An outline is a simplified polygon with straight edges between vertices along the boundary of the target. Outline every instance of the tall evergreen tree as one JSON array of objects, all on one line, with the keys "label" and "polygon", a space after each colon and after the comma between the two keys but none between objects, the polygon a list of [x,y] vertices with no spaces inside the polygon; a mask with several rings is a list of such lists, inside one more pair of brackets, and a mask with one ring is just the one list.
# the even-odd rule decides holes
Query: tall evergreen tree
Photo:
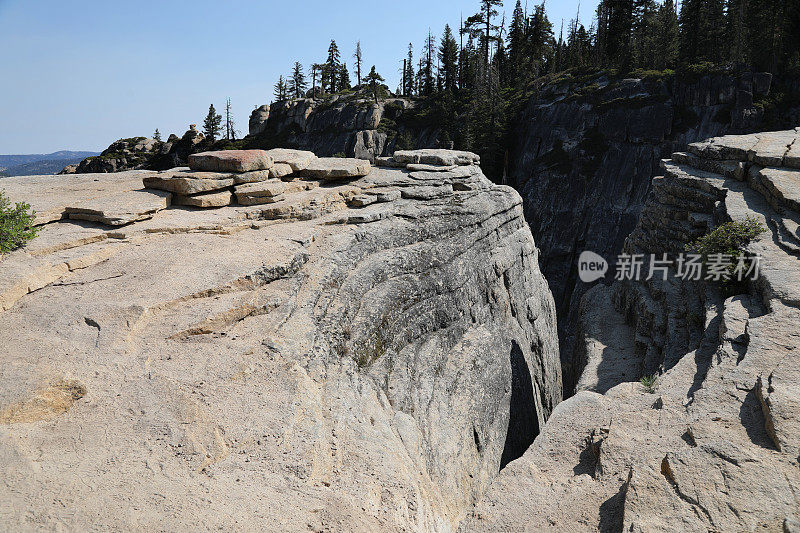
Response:
[{"label": "tall evergreen tree", "polygon": [[211,104],[207,115],[204,121],[204,135],[209,142],[213,144],[220,135],[221,128],[222,116],[217,113],[212,103]]},{"label": "tall evergreen tree", "polygon": [[725,17],[724,0],[684,0],[681,7],[680,20],[680,61],[685,64],[692,64],[704,61],[716,63],[721,62],[726,54],[723,53],[725,25]]},{"label": "tall evergreen tree", "polygon": [[295,62],[290,80],[289,81],[289,92],[292,93],[295,98],[300,98],[304,95],[307,88],[307,84],[302,65],[298,62]]},{"label": "tall evergreen tree", "polygon": [[499,27],[491,21],[498,16],[498,12],[496,8],[502,6],[502,0],[480,0],[481,7],[479,12],[469,17],[465,23],[465,28],[471,36],[478,39],[483,49],[483,56],[484,64],[488,65],[491,59],[490,55],[491,45],[493,42],[497,42]]},{"label": "tall evergreen tree", "polygon": [[274,96],[277,101],[282,101],[287,100],[288,86],[282,74],[274,87]]},{"label": "tall evergreen tree", "polygon": [[338,86],[338,79],[341,68],[341,55],[335,40],[331,40],[328,50],[328,56],[326,62],[324,63],[322,76],[323,80],[323,92],[327,86],[330,92],[335,92]]},{"label": "tall evergreen tree", "polygon": [[158,128],[156,128],[154,133],[153,135],[153,139],[158,142],[161,142],[162,140],[162,136]]},{"label": "tall evergreen tree", "polygon": [[428,36],[426,39],[423,49],[423,59],[424,61],[422,69],[421,90],[421,94],[425,96],[429,96],[433,94],[435,89],[434,68],[433,62],[435,57],[435,39],[429,28]]},{"label": "tall evergreen tree", "polygon": [[366,78],[369,85],[371,91],[374,97],[376,105],[378,103],[382,88],[382,84],[385,80],[381,75],[377,73],[375,65],[372,65],[371,69]]},{"label": "tall evergreen tree", "polygon": [[405,69],[404,78],[406,86],[403,93],[407,96],[414,96],[414,71],[413,48],[412,42],[408,46],[407,60],[404,67]]},{"label": "tall evergreen tree", "polygon": [[507,81],[507,86],[515,86],[520,82],[521,74],[524,70],[526,48],[525,44],[526,18],[520,0],[517,0],[513,13],[509,30],[509,47],[508,51],[509,67],[509,78]]},{"label": "tall evergreen tree", "polygon": [[338,75],[338,91],[346,91],[351,89],[352,85],[350,75],[346,65],[343,61]]},{"label": "tall evergreen tree", "polygon": [[663,4],[659,7],[656,15],[653,30],[653,67],[658,70],[662,70],[675,67],[678,59],[678,47],[679,29],[676,5],[672,0],[665,0]]},{"label": "tall evergreen tree", "polygon": [[458,66],[458,46],[455,40],[450,26],[446,24],[441,40],[438,53],[439,60],[441,65],[442,83],[443,90],[452,94],[455,92],[457,86]]}]

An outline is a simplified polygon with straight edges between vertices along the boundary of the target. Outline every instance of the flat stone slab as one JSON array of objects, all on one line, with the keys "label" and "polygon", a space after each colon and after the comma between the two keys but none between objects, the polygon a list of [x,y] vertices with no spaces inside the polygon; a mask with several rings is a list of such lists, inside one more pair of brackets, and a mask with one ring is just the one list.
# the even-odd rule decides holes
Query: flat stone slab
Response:
[{"label": "flat stone slab", "polygon": [[228,190],[208,193],[190,196],[180,195],[174,195],[172,201],[173,205],[178,205],[200,207],[208,208],[213,207],[223,207],[233,204],[233,194]]},{"label": "flat stone slab", "polygon": [[275,148],[265,152],[274,160],[275,164],[282,164],[289,165],[293,172],[301,171],[308,167],[317,157],[313,152],[293,149]]},{"label": "flat stone slab", "polygon": [[459,166],[470,165],[476,165],[480,163],[480,157],[476,154],[470,152],[439,149],[423,149],[419,150],[396,151],[393,156],[394,161],[399,163],[414,164],[424,164],[438,166],[448,166],[455,165]]},{"label": "flat stone slab", "polygon": [[242,173],[251,171],[262,170],[269,170],[274,164],[273,158],[263,150],[232,150],[228,151],[204,152],[196,154],[191,154],[188,159],[189,167],[193,170],[217,172],[238,172]]},{"label": "flat stone slab", "polygon": [[235,189],[237,196],[243,195],[250,196],[265,196],[269,197],[281,195],[287,188],[287,184],[279,180],[270,180],[270,181],[246,184],[237,186]]},{"label": "flat stone slab", "polygon": [[310,177],[320,179],[343,179],[360,177],[365,176],[370,172],[371,166],[370,162],[366,160],[351,158],[318,158],[310,163],[308,167],[304,169],[303,174]]},{"label": "flat stone slab", "polygon": [[233,179],[236,184],[241,184],[259,182],[265,181],[271,178],[272,169],[268,170],[262,170],[230,175],[229,177]]},{"label": "flat stone slab", "polygon": [[143,178],[144,187],[166,191],[186,196],[224,189],[235,185],[235,179],[230,177],[216,179],[223,174],[211,173],[186,173],[180,172],[175,174],[157,175]]},{"label": "flat stone slab", "polygon": [[65,211],[70,219],[91,221],[113,226],[119,226],[150,218],[155,213],[167,208],[173,195],[168,192],[157,190],[138,190],[134,191],[124,192],[85,201],[66,207]]}]

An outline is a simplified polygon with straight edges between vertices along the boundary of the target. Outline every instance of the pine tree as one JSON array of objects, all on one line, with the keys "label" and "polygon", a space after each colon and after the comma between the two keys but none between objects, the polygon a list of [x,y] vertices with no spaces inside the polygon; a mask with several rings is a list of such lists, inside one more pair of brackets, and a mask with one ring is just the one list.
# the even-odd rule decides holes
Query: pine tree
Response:
[{"label": "pine tree", "polygon": [[340,57],[341,57],[338,47],[335,40],[331,40],[328,51],[328,56],[323,68],[323,90],[324,92],[326,83],[330,92],[336,92],[338,85],[338,80],[341,67]]},{"label": "pine tree", "polygon": [[423,50],[424,63],[422,73],[421,95],[428,96],[434,94],[435,84],[433,62],[435,55],[435,39],[430,30],[430,28],[428,34]]},{"label": "pine tree", "polygon": [[360,43],[360,41],[357,41],[356,49],[354,54],[356,71],[357,77],[357,85],[361,85],[362,79],[361,75],[362,59],[362,53]]},{"label": "pine tree", "polygon": [[747,0],[727,0],[726,11],[726,18],[725,39],[729,46],[729,53],[726,58],[736,65],[744,65],[748,63],[750,55],[749,44],[748,42],[749,38],[747,14]]},{"label": "pine tree", "polygon": [[524,63],[521,68],[521,72],[528,72],[530,76],[537,77],[544,73],[547,64],[554,55],[554,40],[553,27],[547,16],[544,3],[536,6],[532,15],[528,21],[525,39],[525,46]]},{"label": "pine tree", "polygon": [[653,57],[654,60],[653,65],[657,70],[662,70],[675,67],[678,59],[678,41],[679,29],[677,12],[673,0],[666,0],[659,8],[655,18],[655,22],[653,30],[653,48],[654,52]]},{"label": "pine tree", "polygon": [[287,99],[287,95],[288,87],[286,82],[282,74],[274,87],[274,96],[277,101],[283,101]]},{"label": "pine tree", "polygon": [[153,135],[153,139],[158,142],[161,142],[162,140],[162,136],[158,128],[156,128],[154,133]]},{"label": "pine tree", "polygon": [[509,47],[508,51],[509,61],[509,73],[507,85],[513,87],[519,84],[521,77],[521,72],[524,71],[525,55],[526,51],[525,42],[525,36],[526,24],[525,15],[520,0],[517,0],[513,14],[509,30]]},{"label": "pine tree", "polygon": [[492,23],[492,19],[498,15],[496,8],[502,6],[502,0],[480,0],[481,7],[479,12],[468,18],[465,24],[465,28],[471,36],[479,39],[484,51],[483,58],[487,66],[490,62],[490,55],[491,43],[497,41],[499,27]]},{"label": "pine tree", "polygon": [[213,144],[219,136],[221,128],[222,116],[217,113],[213,104],[211,104],[207,115],[204,121],[204,135],[209,142]]},{"label": "pine tree", "polygon": [[458,70],[458,46],[455,40],[450,27],[446,24],[440,44],[438,55],[441,64],[442,80],[442,84],[443,90],[452,94],[456,89]]},{"label": "pine tree", "polygon": [[633,0],[602,0],[601,4],[605,4],[607,19],[607,25],[605,33],[605,54],[614,65],[624,68],[629,66],[632,54],[631,45],[631,36],[634,22],[633,15]]},{"label": "pine tree", "polygon": [[404,89],[404,94],[407,96],[414,96],[414,68],[413,51],[413,47],[412,43],[409,43],[408,48],[407,60],[405,66],[405,72],[404,77],[406,85]]},{"label": "pine tree", "polygon": [[376,105],[378,103],[380,94],[382,89],[382,84],[385,80],[381,75],[377,73],[375,65],[373,65],[366,79],[370,87],[370,89],[374,97]]},{"label": "pine tree", "polygon": [[338,76],[339,83],[338,88],[339,92],[350,90],[352,86],[350,75],[345,63],[343,62],[340,69]]},{"label": "pine tree", "polygon": [[291,76],[289,80],[289,92],[296,98],[301,98],[304,94],[307,88],[307,84],[302,65],[298,62],[295,62]]},{"label": "pine tree", "polygon": [[727,55],[723,52],[725,27],[724,0],[683,0],[679,21],[680,25],[680,61],[685,64],[694,64],[704,61],[719,63]]}]

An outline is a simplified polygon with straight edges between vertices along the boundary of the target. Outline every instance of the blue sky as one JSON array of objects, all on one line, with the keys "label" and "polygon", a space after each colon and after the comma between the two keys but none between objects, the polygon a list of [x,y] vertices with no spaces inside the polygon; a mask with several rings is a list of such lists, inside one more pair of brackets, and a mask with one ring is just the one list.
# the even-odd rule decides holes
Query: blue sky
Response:
[{"label": "blue sky", "polygon": [[[272,86],[280,74],[287,74],[296,59],[305,66],[324,60],[330,39],[336,39],[354,77],[351,62],[356,40],[360,40],[367,69],[374,63],[393,89],[398,85],[400,64],[409,41],[419,51],[429,28],[438,37],[446,23],[457,29],[461,12],[465,18],[477,10],[479,1],[447,2],[432,0],[407,0],[401,3],[360,0],[341,2],[314,0],[287,2],[231,0],[222,3],[203,0],[138,1],[52,0],[0,0],[0,154],[45,153],[63,149],[100,151],[120,137],[150,136],[156,127],[164,134],[182,134],[190,123],[201,123],[211,102],[221,110],[227,97],[231,98],[238,129],[246,134],[249,111],[272,100]],[[547,8],[557,32],[561,19],[569,20],[576,13],[577,1],[547,0]],[[581,10],[583,23],[590,25],[597,0],[583,0]],[[516,0],[505,0],[509,17]]]}]

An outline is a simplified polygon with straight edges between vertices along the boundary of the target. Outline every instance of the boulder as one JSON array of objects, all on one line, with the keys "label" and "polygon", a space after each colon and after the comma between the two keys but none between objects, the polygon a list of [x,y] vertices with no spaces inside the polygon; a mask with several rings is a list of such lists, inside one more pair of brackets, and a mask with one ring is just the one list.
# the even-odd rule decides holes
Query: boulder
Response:
[{"label": "boulder", "polygon": [[302,173],[303,175],[318,179],[323,179],[332,180],[353,178],[365,176],[370,172],[371,166],[370,161],[351,158],[318,158],[310,163]]},{"label": "boulder", "polygon": [[149,218],[159,211],[165,209],[170,205],[171,193],[158,190],[137,190],[139,191],[122,192],[69,205],[64,210],[70,219],[91,221],[113,226],[118,226]]},{"label": "boulder", "polygon": [[228,151],[204,152],[189,155],[188,159],[189,167],[193,170],[215,172],[245,172],[263,170],[268,170],[273,166],[274,162],[272,158],[263,150],[232,150]]}]

